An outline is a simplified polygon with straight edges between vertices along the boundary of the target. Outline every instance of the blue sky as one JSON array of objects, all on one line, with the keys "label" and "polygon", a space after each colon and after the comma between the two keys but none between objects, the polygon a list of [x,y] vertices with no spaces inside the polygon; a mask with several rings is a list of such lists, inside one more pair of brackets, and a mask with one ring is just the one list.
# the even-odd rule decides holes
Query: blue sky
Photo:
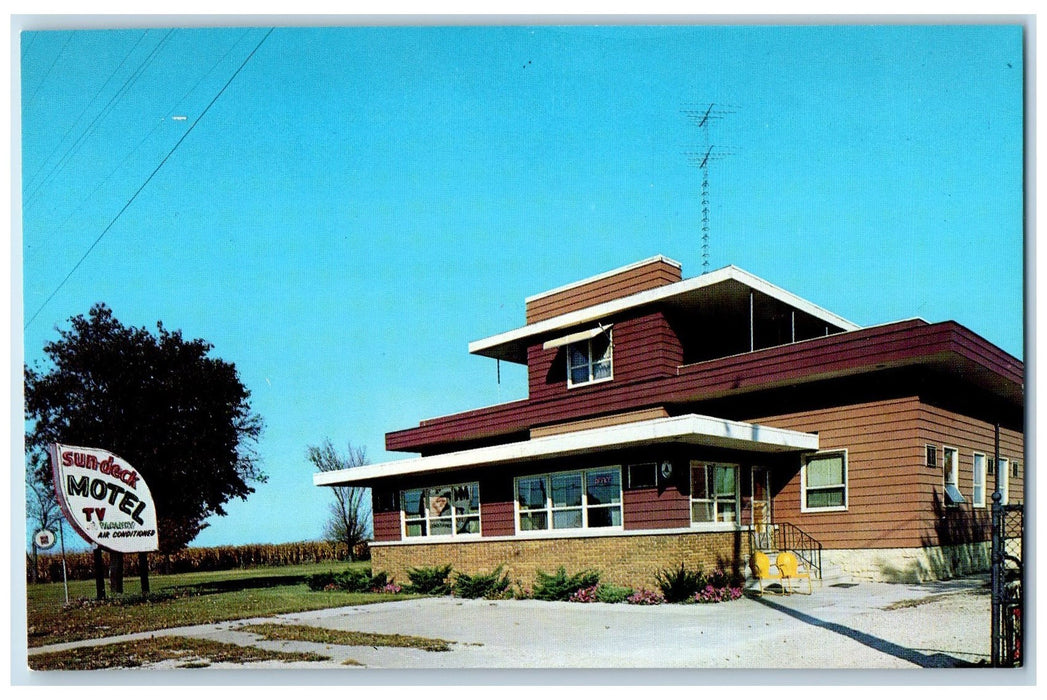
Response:
[{"label": "blue sky", "polygon": [[[44,32],[21,35],[23,254],[24,354],[31,363],[69,318],[105,301],[124,324],[177,328],[215,344],[215,354],[236,364],[267,427],[259,448],[270,481],[199,535],[196,545],[318,539],[329,495],[313,486],[305,448],[324,439],[366,446],[373,462],[412,456],[384,452],[384,434],[431,417],[526,396],[524,368],[503,366],[499,385],[494,361],[468,355],[467,342],[523,325],[524,297],[659,253],[683,262],[685,277],[701,273],[699,172],[684,155],[713,143],[725,155],[710,166],[710,270],[733,263],[863,326],[913,317],[958,321],[1021,359],[1023,355],[1023,36],[1019,26],[856,26],[490,27],[290,28],[250,28]],[[682,113],[711,102],[729,112],[703,132]],[[257,50],[224,91],[223,87],[256,46]]]}]

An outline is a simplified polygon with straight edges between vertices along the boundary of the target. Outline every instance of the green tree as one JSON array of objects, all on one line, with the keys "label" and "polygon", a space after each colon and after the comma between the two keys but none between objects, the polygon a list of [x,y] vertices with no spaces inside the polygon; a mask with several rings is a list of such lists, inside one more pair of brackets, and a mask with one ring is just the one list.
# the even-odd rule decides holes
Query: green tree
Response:
[{"label": "green tree", "polygon": [[[357,545],[367,541],[370,536],[370,521],[371,517],[369,489],[351,486],[332,486],[333,500],[330,506],[330,514],[324,530],[324,538],[331,542],[346,543],[351,559],[355,557],[354,550]],[[356,448],[349,444],[347,455],[342,457],[335,448],[329,438],[325,438],[320,446],[308,446],[307,457],[318,472],[332,472],[361,466],[369,463],[365,448]]]},{"label": "green tree", "polygon": [[157,332],[122,325],[105,304],[96,304],[86,316],[72,317],[69,330],[59,330],[59,339],[43,346],[47,360],[25,368],[25,408],[27,423],[27,468],[33,471],[36,480],[53,488],[47,449],[53,442],[96,447],[118,454],[136,468],[148,484],[155,501],[161,552],[172,552],[185,547],[206,525],[206,518],[225,515],[224,505],[233,498],[244,499],[253,492],[252,482],[265,482],[254,447],[262,429],[262,419],[250,409],[248,390],[242,385],[234,364],[209,356],[213,346],[202,339],[185,340],[180,331],[170,332],[157,322]]}]

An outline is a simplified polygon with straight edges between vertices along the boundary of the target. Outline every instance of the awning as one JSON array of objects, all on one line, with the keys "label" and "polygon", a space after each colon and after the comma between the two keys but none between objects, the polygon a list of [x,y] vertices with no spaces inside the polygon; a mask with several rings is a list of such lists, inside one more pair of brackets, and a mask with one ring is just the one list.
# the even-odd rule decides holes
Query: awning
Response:
[{"label": "awning", "polygon": [[313,474],[314,485],[325,486],[360,484],[383,478],[499,464],[521,463],[537,459],[552,458],[603,450],[671,443],[710,446],[762,453],[807,452],[819,450],[819,435],[693,414],[660,418],[548,436],[493,446],[363,466],[337,471]]},{"label": "awning", "polygon": [[591,329],[574,333],[548,341],[543,344],[543,350],[547,350],[590,339],[610,329],[610,326],[604,327],[599,326]]}]

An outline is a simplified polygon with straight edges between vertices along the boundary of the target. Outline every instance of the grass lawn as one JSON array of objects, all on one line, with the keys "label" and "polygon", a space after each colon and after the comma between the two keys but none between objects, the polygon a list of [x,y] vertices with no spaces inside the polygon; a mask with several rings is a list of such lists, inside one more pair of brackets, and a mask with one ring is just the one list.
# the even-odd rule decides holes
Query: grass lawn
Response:
[{"label": "grass lawn", "polygon": [[27,584],[27,619],[29,647],[153,630],[310,610],[396,600],[411,597],[403,594],[358,594],[339,591],[311,592],[303,581],[307,575],[350,568],[369,568],[370,562],[349,563],[329,563],[160,576],[150,575],[151,594],[163,599],[146,602],[133,602],[141,591],[138,577],[125,577],[123,598],[127,604],[116,604],[121,598],[112,596],[110,604],[95,604],[95,581],[69,581],[70,607],[65,607],[63,584]]}]

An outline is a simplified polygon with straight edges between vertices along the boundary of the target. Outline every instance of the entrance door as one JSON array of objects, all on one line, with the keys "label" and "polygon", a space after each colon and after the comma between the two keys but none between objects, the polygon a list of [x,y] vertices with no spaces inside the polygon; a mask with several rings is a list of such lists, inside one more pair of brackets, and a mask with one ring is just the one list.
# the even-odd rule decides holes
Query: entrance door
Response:
[{"label": "entrance door", "polygon": [[756,544],[759,549],[774,550],[773,533],[772,507],[769,484],[769,471],[766,467],[751,466],[751,522]]}]

